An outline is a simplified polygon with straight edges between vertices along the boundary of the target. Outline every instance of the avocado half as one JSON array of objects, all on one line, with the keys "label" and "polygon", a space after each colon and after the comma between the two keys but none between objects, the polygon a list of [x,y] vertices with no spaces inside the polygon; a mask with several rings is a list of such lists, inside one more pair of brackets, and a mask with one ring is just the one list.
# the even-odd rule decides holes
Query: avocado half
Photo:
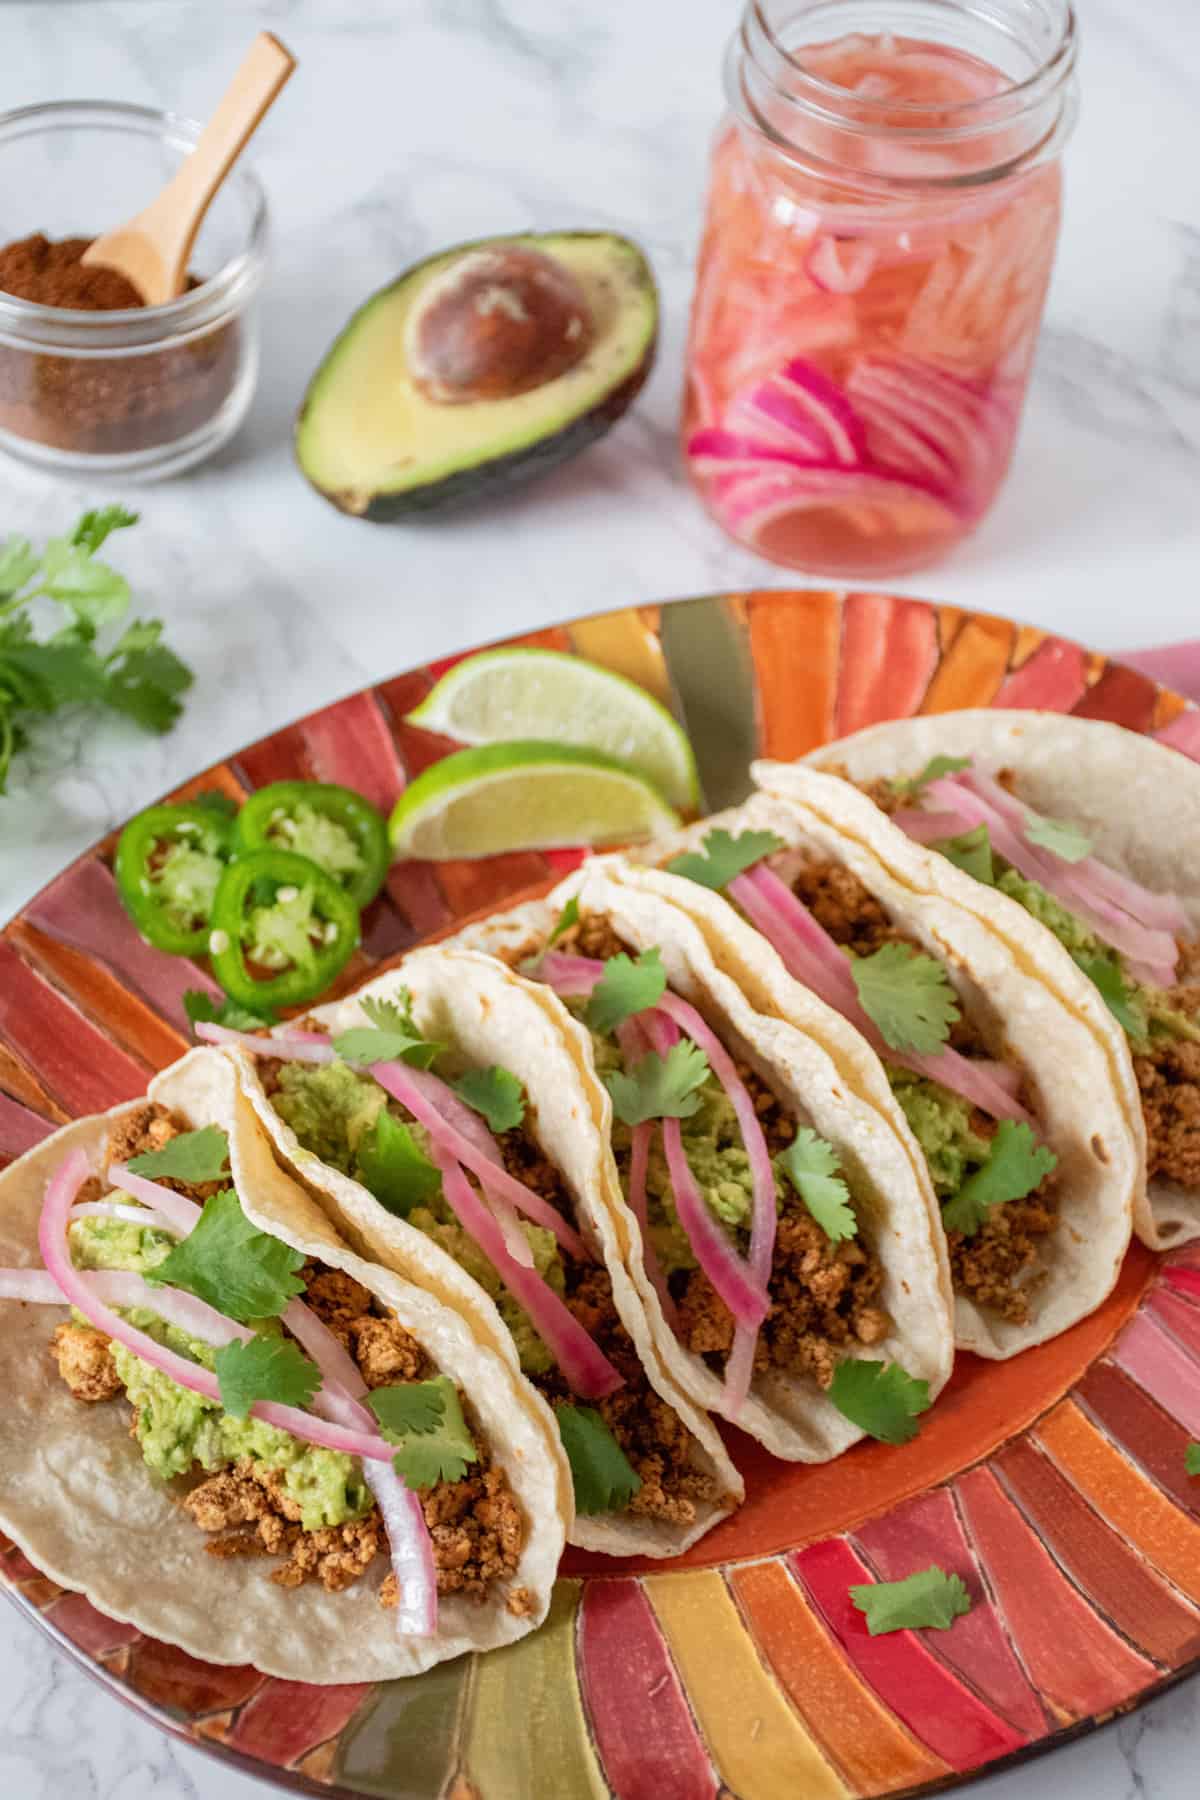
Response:
[{"label": "avocado half", "polygon": [[[295,436],[296,461],[309,483],[338,509],[356,516],[383,522],[469,501],[550,469],[595,442],[622,416],[642,386],[654,361],[659,301],[651,268],[637,245],[618,235],[598,231],[516,235],[464,243],[416,265],[369,298],[348,321],[313,376],[298,415]],[[414,322],[453,278],[452,267],[476,252],[504,252],[511,248],[547,256],[577,282],[590,315],[588,346],[575,365],[520,393],[444,402],[418,381],[411,366]]]}]

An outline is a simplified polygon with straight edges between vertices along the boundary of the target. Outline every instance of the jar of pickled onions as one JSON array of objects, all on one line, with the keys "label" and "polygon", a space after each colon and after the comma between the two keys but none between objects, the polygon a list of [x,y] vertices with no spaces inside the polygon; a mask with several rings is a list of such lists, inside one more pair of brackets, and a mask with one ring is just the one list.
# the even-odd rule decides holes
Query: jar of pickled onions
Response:
[{"label": "jar of pickled onions", "polygon": [[978,524],[992,503],[1012,456],[1059,232],[1061,153],[1075,115],[1075,17],[1064,0],[749,0],[725,67],[730,112],[714,145],[710,195],[691,320],[683,444],[690,475],[715,518],[734,538],[777,562],[825,575],[865,577],[904,572],[936,560]]}]

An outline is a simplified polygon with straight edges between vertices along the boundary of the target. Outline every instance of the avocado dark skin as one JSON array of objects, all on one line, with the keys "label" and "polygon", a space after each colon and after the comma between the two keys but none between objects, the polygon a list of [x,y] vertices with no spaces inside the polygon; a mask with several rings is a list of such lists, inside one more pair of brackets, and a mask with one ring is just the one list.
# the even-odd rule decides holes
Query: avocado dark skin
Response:
[{"label": "avocado dark skin", "polygon": [[[500,493],[566,461],[603,436],[630,406],[651,371],[657,342],[658,297],[650,267],[635,245],[613,234],[579,232],[478,240],[419,263],[365,301],[347,323],[313,376],[296,421],[295,448],[301,472],[321,496],[343,512],[375,522],[412,520]],[[507,246],[553,259],[580,276],[579,294],[599,297],[601,318],[588,322],[588,346],[577,365],[540,386],[506,398],[462,396],[466,404],[444,404],[426,394],[410,353],[423,302],[427,309],[435,280],[440,294],[486,252],[502,270]],[[382,344],[380,382],[402,388],[396,419],[372,419],[381,443],[372,469],[362,455],[363,427],[351,401],[344,402],[338,384],[349,364],[351,382],[362,383],[365,368],[374,379],[375,361],[364,364],[360,334],[369,330]],[[419,466],[430,437],[439,446],[426,469]],[[501,293],[502,306],[488,305],[490,314],[519,303]],[[463,461],[455,467],[455,437],[461,445]],[[381,330],[382,308],[395,329]]]}]

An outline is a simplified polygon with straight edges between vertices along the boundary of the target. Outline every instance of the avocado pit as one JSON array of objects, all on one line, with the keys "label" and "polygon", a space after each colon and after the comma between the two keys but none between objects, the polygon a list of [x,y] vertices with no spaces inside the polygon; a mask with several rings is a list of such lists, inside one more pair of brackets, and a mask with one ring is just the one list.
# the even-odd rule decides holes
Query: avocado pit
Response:
[{"label": "avocado pit", "polygon": [[582,284],[568,268],[544,252],[513,244],[470,251],[448,265],[428,286],[410,315],[407,354],[411,380],[427,398],[442,405],[505,400],[546,385],[575,367],[586,355],[595,337],[595,326]]}]

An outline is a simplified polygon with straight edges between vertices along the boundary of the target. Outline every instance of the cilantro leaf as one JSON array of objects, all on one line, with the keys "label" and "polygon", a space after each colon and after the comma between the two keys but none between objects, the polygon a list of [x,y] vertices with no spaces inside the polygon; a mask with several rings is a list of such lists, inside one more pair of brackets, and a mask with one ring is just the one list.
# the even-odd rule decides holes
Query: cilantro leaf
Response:
[{"label": "cilantro leaf", "polygon": [[229,1145],[226,1133],[214,1124],[173,1137],[159,1150],[143,1153],[133,1158],[127,1165],[132,1172],[156,1180],[170,1178],[191,1184],[201,1184],[219,1179],[227,1166],[229,1158]]},{"label": "cilantro leaf", "polygon": [[600,1034],[611,1032],[628,1017],[654,1005],[666,989],[666,975],[658,948],[653,947],[640,953],[635,961],[623,952],[606,961],[603,973],[593,990],[584,1013],[584,1019],[591,1030]]},{"label": "cilantro leaf", "polygon": [[0,546],[0,599],[8,599],[23,589],[38,571],[39,560],[28,539],[14,536],[5,540]]},{"label": "cilantro leaf", "polygon": [[931,957],[906,945],[888,942],[868,956],[851,957],[850,967],[860,1002],[881,1033],[887,1045],[896,1050],[935,1055],[949,1035],[950,1027],[959,1016],[958,999],[943,967]]},{"label": "cilantro leaf", "polygon": [[726,886],[740,874],[766,856],[784,847],[783,840],[769,830],[743,832],[735,836],[721,827],[708,832],[702,840],[702,852],[687,852],[673,858],[665,865],[667,871],[684,877],[711,889],[718,890]]},{"label": "cilantro leaf", "polygon": [[708,1059],[704,1052],[690,1040],[680,1039],[664,1058],[652,1052],[643,1058],[630,1073],[612,1071],[602,1077],[612,1099],[616,1116],[627,1125],[635,1126],[648,1120],[666,1117],[687,1118],[695,1114],[701,1103],[698,1091],[710,1073]]},{"label": "cilantro leaf", "polygon": [[828,1394],[832,1402],[844,1416],[871,1436],[890,1444],[903,1444],[915,1436],[918,1428],[914,1420],[930,1406],[928,1381],[911,1378],[900,1365],[846,1358],[838,1364]]},{"label": "cilantro leaf", "polygon": [[228,819],[235,817],[239,809],[236,800],[219,788],[199,790],[189,798],[188,804],[201,807],[221,818]]},{"label": "cilantro leaf", "polygon": [[344,1061],[361,1064],[401,1060],[417,1068],[428,1069],[445,1048],[443,1044],[424,1039],[419,1032],[411,1014],[411,997],[407,989],[400,989],[397,1002],[371,997],[362,1000],[362,1010],[371,1022],[369,1026],[350,1028],[334,1039],[334,1050]]},{"label": "cilantro leaf", "polygon": [[525,1115],[525,1099],[521,1082],[507,1070],[497,1065],[469,1071],[452,1084],[456,1093],[475,1111],[482,1115],[493,1132],[500,1133],[521,1125]]},{"label": "cilantro leaf", "polygon": [[1146,1022],[1135,1005],[1136,989],[1128,983],[1114,954],[1103,951],[1095,952],[1073,951],[1072,955],[1075,962],[1096,988],[1101,998],[1128,1036],[1135,1041],[1144,1040],[1147,1034]]},{"label": "cilantro leaf", "polygon": [[848,1589],[854,1606],[865,1615],[869,1633],[873,1636],[903,1629],[948,1629],[956,1618],[970,1612],[972,1603],[967,1588],[958,1574],[948,1574],[935,1565],[899,1581],[853,1585]]},{"label": "cilantro leaf", "polygon": [[105,697],[107,704],[150,732],[165,733],[176,722],[183,708],[179,696],[191,686],[194,678],[187,666],[160,642],[163,627],[161,621],[136,621],[127,628],[104,662],[107,674]]},{"label": "cilantro leaf", "polygon": [[232,1340],[216,1351],[215,1370],[220,1386],[222,1405],[234,1418],[245,1419],[256,1401],[272,1401],[292,1406],[305,1407],[310,1405],[322,1379],[320,1369],[290,1339],[259,1333],[248,1341]]},{"label": "cilantro leaf", "polygon": [[88,547],[68,537],[49,539],[43,553],[40,582],[37,592],[61,604],[93,630],[118,619],[127,611],[131,596],[128,581],[108,564],[94,560]]},{"label": "cilantro leaf", "polygon": [[1026,812],[1024,822],[1025,836],[1029,842],[1047,850],[1062,860],[1071,863],[1080,862],[1092,852],[1092,839],[1074,823],[1041,816],[1032,812]]},{"label": "cilantro leaf", "polygon": [[258,1230],[247,1220],[235,1191],[228,1187],[207,1200],[194,1230],[171,1250],[165,1259],[143,1277],[151,1284],[177,1286],[196,1295],[230,1318],[243,1322],[279,1316],[292,1298],[304,1291],[304,1282],[296,1278],[306,1259],[280,1240]]},{"label": "cilantro leaf", "polygon": [[380,1109],[371,1127],[359,1139],[355,1157],[357,1177],[386,1209],[401,1218],[441,1189],[441,1176],[436,1166],[418,1145],[409,1126],[398,1119],[385,1107]]},{"label": "cilantro leaf", "polygon": [[572,895],[564,905],[547,940],[545,948],[549,950],[570,930],[579,922],[580,913],[578,898]]},{"label": "cilantro leaf", "polygon": [[858,1228],[846,1181],[840,1177],[837,1155],[832,1146],[808,1127],[798,1130],[792,1144],[775,1159],[815,1220],[831,1241],[835,1242],[856,1237]]},{"label": "cilantro leaf", "polygon": [[1038,1143],[1029,1124],[1008,1119],[1001,1121],[992,1140],[988,1160],[965,1181],[955,1196],[942,1206],[942,1219],[946,1230],[972,1236],[983,1226],[993,1206],[1024,1197],[1036,1189],[1057,1164],[1055,1152]]},{"label": "cilantro leaf", "polygon": [[1200,1476],[1200,1442],[1191,1442],[1186,1446],[1185,1457],[1185,1467],[1188,1474],[1194,1476]]},{"label": "cilantro leaf", "polygon": [[585,1515],[623,1511],[641,1488],[642,1481],[624,1454],[599,1412],[590,1406],[565,1405],[556,1409],[556,1420],[571,1469],[577,1513]]},{"label": "cilantro leaf", "polygon": [[956,836],[933,842],[930,847],[973,878],[986,885],[995,886],[995,876],[991,841],[987,823],[981,823],[975,827]]},{"label": "cilantro leaf", "polygon": [[140,515],[129,511],[120,504],[113,504],[106,507],[85,512],[73,530],[70,541],[72,545],[81,546],[90,554],[99,549],[109,535],[114,531],[132,526],[138,522]]},{"label": "cilantro leaf", "polygon": [[892,778],[890,785],[896,794],[909,797],[915,797],[921,794],[927,786],[946,775],[958,772],[971,766],[971,758],[939,754],[930,759],[921,772],[914,778]]},{"label": "cilantro leaf", "polygon": [[412,1490],[428,1489],[440,1481],[457,1482],[465,1476],[468,1465],[478,1460],[478,1452],[463,1415],[458,1390],[448,1376],[440,1375],[430,1380],[378,1388],[366,1395],[366,1402],[378,1420],[384,1438],[400,1447],[393,1461],[396,1470]]},{"label": "cilantro leaf", "polygon": [[268,1007],[259,1014],[226,997],[216,1002],[205,990],[185,990],[183,998],[184,1009],[190,1023],[211,1022],[220,1024],[236,1030],[253,1031],[275,1022],[274,1010]]}]

